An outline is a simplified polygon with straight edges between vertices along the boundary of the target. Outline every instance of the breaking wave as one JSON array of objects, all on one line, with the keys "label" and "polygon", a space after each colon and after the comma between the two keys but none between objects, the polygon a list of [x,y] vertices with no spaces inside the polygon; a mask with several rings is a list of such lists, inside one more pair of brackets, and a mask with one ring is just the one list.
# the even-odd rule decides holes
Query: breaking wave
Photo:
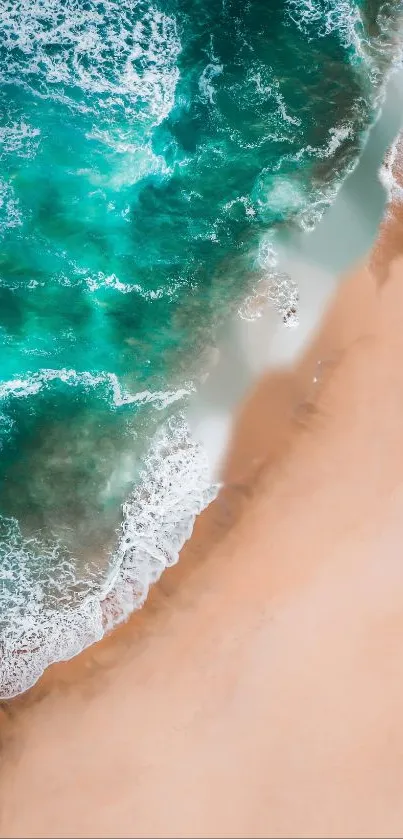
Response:
[{"label": "breaking wave", "polygon": [[1,604],[2,695],[9,698],[27,689],[34,684],[49,664],[71,658],[93,643],[143,605],[151,584],[155,583],[165,569],[177,562],[181,548],[191,534],[195,518],[215,497],[217,487],[211,483],[207,461],[203,450],[191,439],[185,418],[178,416],[159,429],[147,456],[135,490],[123,506],[122,532],[113,558],[112,569],[105,580],[100,579],[99,568],[88,563],[82,565],[79,574],[77,565],[56,540],[48,545],[38,539],[23,539],[17,520],[0,518],[0,558],[2,570]]}]

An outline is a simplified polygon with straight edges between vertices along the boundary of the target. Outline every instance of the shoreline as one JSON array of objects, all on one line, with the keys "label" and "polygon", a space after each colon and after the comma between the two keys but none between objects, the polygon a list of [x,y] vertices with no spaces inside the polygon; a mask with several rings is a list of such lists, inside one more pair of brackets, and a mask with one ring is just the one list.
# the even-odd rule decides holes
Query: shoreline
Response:
[{"label": "shoreline", "polygon": [[[302,292],[301,322],[296,329],[285,327],[272,307],[266,305],[261,318],[250,323],[238,319],[232,320],[221,357],[196,398],[190,417],[194,437],[208,449],[218,425],[201,429],[199,417],[210,411],[209,417],[223,417],[224,403],[227,446],[222,439],[212,458],[213,470],[219,462],[222,486],[216,499],[197,516],[191,537],[181,549],[179,562],[164,571],[158,582],[151,585],[145,603],[126,620],[72,658],[51,664],[33,686],[26,691],[0,703],[6,716],[44,696],[56,686],[76,683],[92,670],[119,660],[119,646],[125,647],[132,623],[136,623],[135,636],[141,638],[156,614],[170,609],[171,600],[180,597],[180,591],[209,555],[225,539],[249,506],[261,474],[281,459],[287,451],[297,413],[313,403],[324,372],[335,363],[347,346],[359,338],[371,318],[375,300],[360,290],[370,281],[384,282],[392,261],[402,250],[399,232],[403,223],[403,204],[400,200],[398,180],[402,177],[400,163],[403,134],[395,140],[383,169],[383,188],[390,187],[383,215],[374,244],[367,259],[341,279],[330,272],[335,250],[330,240],[338,233],[348,197],[354,193],[349,180],[344,183],[335,203],[313,234],[298,236],[292,250],[291,260],[282,254],[282,266],[292,270],[291,277],[297,276]],[[386,116],[381,117],[353,176],[358,187],[367,173],[365,159],[384,152],[385,137],[389,137],[396,115],[396,100],[403,99],[398,83],[403,73],[396,72],[385,103]],[[243,381],[250,381],[247,393],[226,394],[225,381],[229,367],[239,355],[250,369]],[[330,264],[323,266],[317,249],[324,251],[324,242],[330,246]],[[363,220],[359,217],[354,224],[362,239]],[[371,215],[366,225],[370,230],[373,223]],[[357,307],[355,302],[359,298],[366,303]],[[377,172],[371,172],[372,178],[378,180]],[[363,239],[372,236],[367,229]]]},{"label": "shoreline", "polygon": [[[181,550],[179,562],[166,570],[151,588],[143,606],[100,640],[69,660],[57,662],[49,666],[35,685],[25,692],[0,703],[0,733],[26,709],[47,697],[82,687],[95,681],[109,672],[131,653],[133,644],[140,645],[169,619],[170,612],[187,600],[186,588],[192,587],[201,567],[207,563],[213,567],[216,555],[254,504],[261,491],[261,484],[267,474],[276,469],[288,452],[296,421],[314,409],[318,389],[347,348],[372,331],[376,316],[377,293],[399,252],[399,236],[403,223],[403,205],[388,206],[377,240],[366,262],[348,274],[340,283],[329,304],[318,330],[297,362],[284,370],[270,370],[260,377],[240,405],[235,415],[230,442],[221,469],[223,484],[216,499],[197,516],[192,534]],[[385,248],[389,257],[385,263]]]},{"label": "shoreline", "polygon": [[403,206],[392,202],[381,225],[377,241],[367,259],[343,279],[302,356],[286,368],[266,371],[239,407],[223,469],[225,485],[217,500],[201,514],[177,565],[167,570],[152,588],[144,606],[123,625],[70,661],[52,665],[29,692],[2,704],[3,773],[0,788],[1,836],[212,836],[400,837],[403,817],[399,779],[403,770],[402,710],[403,574],[401,567],[401,516],[403,460],[401,452],[403,261]]},{"label": "shoreline", "polygon": [[[219,361],[196,396],[189,415],[194,436],[210,454],[216,472],[230,435],[234,415],[240,414],[233,431],[237,443],[221,464],[221,476],[224,484],[215,513],[209,513],[207,526],[197,524],[191,546],[182,549],[181,560],[188,555],[196,557],[211,550],[203,547],[204,542],[209,546],[222,539],[245,506],[251,494],[255,478],[280,446],[285,446],[292,416],[301,401],[310,398],[313,380],[320,378],[320,365],[338,350],[326,345],[315,344],[315,334],[338,286],[344,283],[342,270],[354,254],[354,264],[364,256],[364,250],[372,238],[385,197],[378,179],[374,160],[383,160],[386,145],[396,130],[397,105],[403,97],[399,87],[399,79],[403,74],[397,72],[390,81],[382,115],[375,125],[356,169],[344,183],[333,204],[312,234],[294,234],[287,246],[281,249],[278,268],[290,274],[292,281],[298,283],[300,298],[300,323],[297,329],[284,327],[281,316],[267,305],[260,320],[249,323],[239,318],[231,319],[222,343]],[[364,189],[363,201],[377,197],[365,222],[350,208],[359,189]],[[333,241],[347,233],[348,253],[340,260]],[[244,428],[245,404],[247,417],[254,417],[248,429]],[[265,382],[264,397],[259,397],[261,376]],[[269,431],[269,447],[262,443],[267,427]],[[237,364],[237,377],[232,376],[233,364]],[[312,354],[309,349],[313,340],[315,347]]]}]

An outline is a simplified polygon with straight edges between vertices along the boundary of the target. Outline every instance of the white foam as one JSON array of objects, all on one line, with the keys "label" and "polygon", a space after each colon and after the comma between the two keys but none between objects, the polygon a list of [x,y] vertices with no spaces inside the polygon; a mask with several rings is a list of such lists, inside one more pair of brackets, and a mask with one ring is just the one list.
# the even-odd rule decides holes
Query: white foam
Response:
[{"label": "white foam", "polygon": [[[89,576],[77,582],[82,588],[82,603],[70,608],[66,605],[66,592],[71,585],[76,571],[76,563],[63,555],[57,542],[50,546],[33,539],[23,539],[16,520],[0,518],[0,558],[2,570],[2,584],[0,591],[1,619],[0,694],[7,699],[27,689],[37,680],[46,666],[62,657],[72,657],[87,645],[96,641],[102,636],[102,619],[100,607],[96,608],[95,598],[87,595],[92,586]],[[49,576],[44,584],[44,576]]]},{"label": "white foam", "polygon": [[17,197],[15,195],[13,187],[11,183],[1,178],[0,179],[0,239],[2,238],[6,231],[8,229],[22,226],[23,222],[22,215]]},{"label": "white foam", "polygon": [[402,157],[403,145],[401,135],[398,135],[391,146],[384,162],[379,171],[379,178],[387,193],[389,204],[403,202],[403,184]]},{"label": "white foam", "polygon": [[[282,138],[286,141],[291,138],[295,140],[295,131],[292,130],[301,126],[302,120],[297,115],[293,115],[288,112],[284,96],[281,90],[281,83],[275,74],[273,68],[255,59],[252,66],[252,69],[249,74],[249,82],[253,82],[259,97],[266,101],[271,98],[275,107],[273,107],[273,113],[270,122],[274,133],[272,136],[279,140],[280,136],[278,132],[279,122],[280,117],[283,129],[291,127],[291,134]],[[258,141],[260,144],[266,140],[267,136]]]},{"label": "white foam", "polygon": [[[17,520],[0,518],[0,561],[2,569],[2,585],[0,592],[1,657],[0,662],[0,696],[8,698],[29,688],[52,662],[70,658],[102,637],[105,632],[143,603],[150,584],[155,581],[164,568],[177,561],[180,548],[191,532],[195,517],[214,495],[206,459],[201,447],[192,442],[184,419],[180,416],[167,423],[157,434],[148,455],[136,489],[123,507],[122,535],[110,565],[114,572],[102,582],[100,571],[67,555],[57,538],[46,544],[38,538],[23,539]],[[114,374],[81,372],[70,369],[43,369],[37,373],[3,382],[0,388],[0,397],[4,400],[35,395],[49,383],[57,379],[74,387],[80,385],[86,387],[106,386],[116,406],[134,402],[141,404],[153,403],[160,410],[188,395],[192,386],[174,391],[141,391],[130,395]]]},{"label": "white foam", "polygon": [[278,313],[287,327],[296,327],[298,323],[299,290],[298,285],[287,272],[272,271],[254,288],[251,294],[247,297],[238,311],[239,316],[245,320],[252,321],[263,316],[268,304]]},{"label": "white foam", "polygon": [[170,420],[157,434],[145,464],[140,483],[123,508],[122,536],[117,551],[120,564],[110,592],[103,604],[103,611],[107,629],[125,618],[145,601],[150,585],[158,579],[164,570],[177,562],[181,548],[191,534],[196,516],[214,499],[218,487],[212,483],[208,461],[203,447],[193,441],[183,415]]},{"label": "white foam", "polygon": [[273,171],[280,171],[285,162],[293,162],[298,163],[302,158],[323,159],[327,159],[333,157],[336,152],[345,141],[353,136],[354,128],[351,123],[345,123],[329,128],[328,137],[321,146],[315,146],[308,144],[292,154],[282,155],[273,167]]},{"label": "white foam", "polygon": [[[92,97],[85,100],[86,110],[103,111],[107,122],[113,113],[122,108],[136,121],[151,120],[154,125],[162,121],[172,108],[179,73],[176,63],[181,47],[174,18],[152,7],[143,10],[137,0],[103,0],[102,6],[94,0],[84,4],[79,0],[3,0],[0,6],[0,41],[5,49],[9,50],[9,61],[4,63],[1,74],[2,82],[23,80],[38,93],[62,99],[73,108],[82,105],[72,94],[75,88]],[[17,51],[23,52],[23,60],[16,59]],[[63,86],[62,90],[56,90],[56,85]]]},{"label": "white foam", "polygon": [[[23,539],[16,521],[0,519],[5,532],[0,544],[3,583],[0,589],[1,629],[0,696],[9,698],[26,690],[35,683],[47,666],[56,661],[69,659],[97,640],[144,603],[150,586],[157,580],[165,568],[177,562],[180,549],[191,534],[195,518],[215,496],[218,487],[212,483],[204,449],[193,441],[183,416],[179,415],[167,423],[157,434],[151,447],[137,486],[123,508],[123,519],[120,541],[111,562],[113,570],[102,584],[84,566],[81,579],[77,579],[78,561],[63,555],[60,544],[46,545],[35,539]],[[72,604],[69,594],[73,582],[79,593]]]},{"label": "white foam", "polygon": [[281,176],[276,176],[271,179],[270,187],[267,192],[266,201],[261,200],[259,203],[263,206],[265,202],[269,208],[275,212],[285,216],[293,212],[301,210],[307,204],[307,196],[303,188],[295,183],[292,178]]},{"label": "white foam", "polygon": [[13,122],[5,126],[0,126],[0,159],[9,154],[16,154],[22,157],[31,157],[36,153],[40,137],[40,128],[35,128],[22,120],[19,122]]},{"label": "white foam", "polygon": [[[325,211],[334,200],[343,182],[342,178],[320,188],[317,185],[315,194],[311,194],[294,177],[283,175],[281,171],[286,164],[293,163],[298,163],[303,159],[319,160],[332,158],[343,143],[353,136],[354,129],[351,122],[334,126],[329,130],[328,137],[321,146],[306,145],[293,154],[282,155],[270,169],[262,171],[257,180],[254,190],[254,195],[261,210],[273,211],[282,215],[286,215],[291,211],[295,213],[295,221],[306,232],[313,230]],[[344,174],[344,176],[354,167],[354,161]]]},{"label": "white foam", "polygon": [[302,32],[309,38],[323,37],[337,32],[344,46],[355,46],[361,55],[362,49],[362,19],[356,0],[286,0],[287,11],[289,16]]},{"label": "white foam", "polygon": [[108,372],[101,372],[97,375],[87,371],[77,371],[73,369],[64,368],[58,369],[44,368],[34,373],[28,373],[23,377],[17,377],[4,381],[0,385],[0,399],[4,401],[10,398],[23,398],[35,395],[51,382],[59,380],[73,387],[93,388],[101,385],[106,387],[110,399],[115,406],[119,407],[125,404],[135,404],[140,405],[153,404],[156,409],[162,410],[172,404],[183,399],[191,393],[194,387],[190,382],[183,388],[155,391],[147,390],[130,393],[122,384],[115,374]]},{"label": "white foam", "polygon": [[253,206],[252,202],[249,196],[239,196],[227,202],[223,206],[224,211],[228,211],[238,204],[243,205],[246,216],[252,216],[256,215],[256,211]]},{"label": "white foam", "polygon": [[[178,280],[154,289],[148,289],[137,283],[127,283],[123,282],[114,274],[107,275],[101,271],[96,274],[90,274],[86,270],[75,264],[74,271],[88,287],[90,291],[96,291],[103,288],[112,288],[124,294],[135,292],[144,299],[149,300],[155,300],[163,298],[172,297],[184,283],[184,280]],[[67,277],[61,278],[64,284],[71,285],[71,280]]]},{"label": "white foam", "polygon": [[355,64],[356,71],[367,84],[367,91],[375,103],[381,104],[384,87],[384,78],[387,65],[394,64],[400,59],[403,21],[400,5],[397,4],[395,17],[390,16],[387,2],[380,7],[377,16],[379,35],[368,37],[360,7],[356,0],[286,0],[287,14],[292,21],[309,40],[330,35],[336,35],[343,46],[350,51],[350,61]]},{"label": "white foam", "polygon": [[135,142],[133,138],[133,130],[131,125],[124,128],[120,126],[111,125],[100,129],[96,127],[86,134],[86,139],[96,141],[106,146],[106,151],[115,153],[114,165],[107,174],[92,169],[80,170],[76,174],[85,174],[89,180],[97,186],[106,186],[115,190],[135,184],[150,174],[168,175],[172,170],[167,166],[163,156],[155,154],[152,149],[151,139],[143,137],[141,142]]},{"label": "white foam", "polygon": [[216,62],[209,62],[204,69],[199,79],[199,90],[203,98],[212,104],[214,103],[215,95],[215,88],[213,82],[213,80],[223,72],[223,65]]}]

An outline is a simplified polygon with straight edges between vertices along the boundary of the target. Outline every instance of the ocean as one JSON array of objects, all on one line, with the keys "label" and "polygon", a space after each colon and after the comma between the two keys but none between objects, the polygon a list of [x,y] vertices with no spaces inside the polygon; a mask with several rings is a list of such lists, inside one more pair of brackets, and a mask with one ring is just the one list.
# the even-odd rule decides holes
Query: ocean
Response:
[{"label": "ocean", "polygon": [[250,317],[246,306],[262,279],[270,278],[278,296],[272,301],[286,329],[298,319],[298,296],[292,274],[279,270],[279,254],[289,239],[310,237],[367,147],[369,130],[379,116],[388,76],[400,60],[402,3],[359,0],[158,0],[0,0],[0,344],[0,595],[0,694],[7,698],[28,689],[51,662],[72,657],[142,605],[152,582],[176,560],[198,514],[216,493],[203,446],[193,439],[184,412],[206,374],[218,331],[229,316]]}]

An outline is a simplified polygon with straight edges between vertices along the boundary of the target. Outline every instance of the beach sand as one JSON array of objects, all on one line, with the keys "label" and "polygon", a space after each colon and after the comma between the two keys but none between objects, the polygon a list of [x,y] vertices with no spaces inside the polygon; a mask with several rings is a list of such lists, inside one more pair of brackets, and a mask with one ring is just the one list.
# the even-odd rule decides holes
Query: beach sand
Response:
[{"label": "beach sand", "polygon": [[224,486],[217,500],[201,515],[176,567],[165,572],[142,609],[114,633],[70,662],[54,665],[28,694],[2,705],[2,771],[0,781],[0,834],[5,837],[252,836],[339,837],[402,836],[403,730],[401,719],[403,696],[402,430],[403,396],[403,213],[398,204],[390,206],[371,256],[346,277],[328,303],[319,325],[294,362],[270,367],[253,386],[236,413],[230,445],[221,466]]}]

